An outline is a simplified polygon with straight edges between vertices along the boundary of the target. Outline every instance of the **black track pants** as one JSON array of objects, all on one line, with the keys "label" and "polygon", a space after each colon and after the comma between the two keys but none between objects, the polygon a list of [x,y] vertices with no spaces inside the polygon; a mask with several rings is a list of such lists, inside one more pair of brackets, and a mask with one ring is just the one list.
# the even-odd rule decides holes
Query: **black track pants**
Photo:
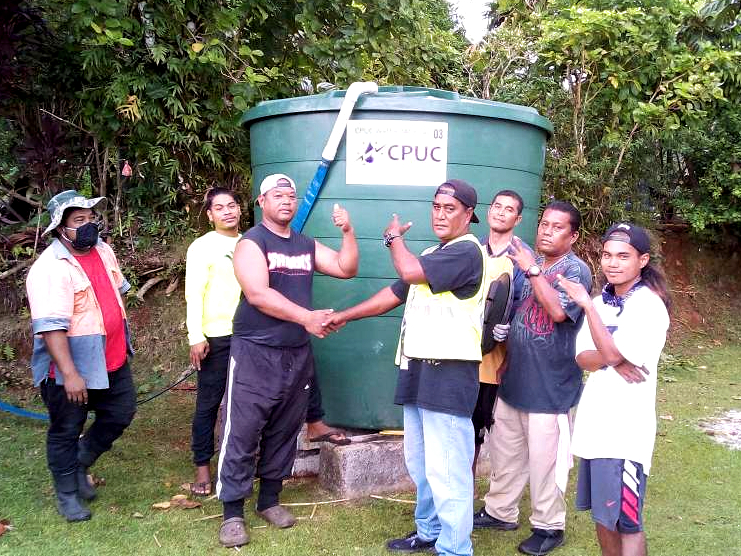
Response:
[{"label": "black track pants", "polygon": [[209,354],[201,361],[201,369],[197,374],[197,394],[192,427],[192,437],[191,446],[193,454],[193,461],[196,466],[207,465],[214,454],[214,430],[217,420],[219,407],[225,391],[229,361],[231,335],[218,337],[207,338],[209,346]]},{"label": "black track pants", "polygon": [[[305,419],[309,397],[309,383],[313,373],[313,355],[310,344],[295,348],[278,348],[261,345],[233,336],[232,340],[221,445],[219,457],[217,492],[219,500],[227,502],[251,496],[254,476],[278,481],[290,477],[296,450],[296,439]],[[261,455],[256,467],[255,463],[258,446]]]},{"label": "black track pants", "polygon": [[325,414],[322,405],[322,400],[320,388],[316,376],[314,376],[310,383],[309,396],[309,400],[306,419],[306,423],[315,423],[322,420]]}]

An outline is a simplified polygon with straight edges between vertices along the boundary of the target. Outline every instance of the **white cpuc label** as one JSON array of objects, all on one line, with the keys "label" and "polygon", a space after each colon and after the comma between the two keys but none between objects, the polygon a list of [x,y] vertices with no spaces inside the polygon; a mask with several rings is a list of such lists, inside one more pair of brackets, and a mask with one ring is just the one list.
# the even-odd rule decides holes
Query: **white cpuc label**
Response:
[{"label": "white cpuc label", "polygon": [[346,183],[362,185],[393,185],[436,186],[446,180],[447,151],[448,143],[448,123],[444,122],[389,120],[350,120],[347,125],[346,136]]}]

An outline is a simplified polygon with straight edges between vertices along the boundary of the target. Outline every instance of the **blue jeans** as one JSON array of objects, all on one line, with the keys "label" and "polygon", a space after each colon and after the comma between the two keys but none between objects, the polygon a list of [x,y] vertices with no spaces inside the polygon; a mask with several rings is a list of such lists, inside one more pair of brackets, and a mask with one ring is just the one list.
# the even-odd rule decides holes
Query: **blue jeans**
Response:
[{"label": "blue jeans", "polygon": [[449,556],[472,556],[471,536],[473,520],[473,485],[472,468],[474,449],[474,432],[471,418],[456,416],[424,409],[413,405],[404,405],[404,442],[405,460],[408,471],[417,488],[417,501],[415,516],[418,537],[425,540],[437,539],[435,547],[438,554]]}]

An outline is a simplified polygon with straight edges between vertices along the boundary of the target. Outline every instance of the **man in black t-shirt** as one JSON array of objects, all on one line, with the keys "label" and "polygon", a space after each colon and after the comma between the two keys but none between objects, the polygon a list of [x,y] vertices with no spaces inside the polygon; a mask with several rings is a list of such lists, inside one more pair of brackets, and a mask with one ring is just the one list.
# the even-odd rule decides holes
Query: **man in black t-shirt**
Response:
[{"label": "man in black t-shirt", "polygon": [[[219,533],[219,541],[226,547],[241,546],[249,541],[244,521],[244,500],[251,495],[255,475],[261,480],[256,510],[261,517],[273,525],[283,528],[295,525],[295,518],[278,502],[283,480],[290,476],[296,450],[296,438],[305,419],[309,395],[309,384],[314,372],[310,336],[324,337],[331,331],[325,326],[333,310],[312,310],[312,281],[314,270],[339,278],[350,278],[356,275],[358,264],[357,244],[347,211],[335,205],[332,217],[335,225],[342,231],[342,245],[338,252],[307,236],[292,231],[290,223],[297,209],[296,188],[292,179],[282,174],[274,174],[266,177],[261,184],[258,202],[263,211],[263,221],[247,231],[237,245],[234,255],[235,274],[243,293],[234,316],[224,422],[218,468],[217,494],[224,507],[223,521]],[[259,446],[260,458],[255,469],[255,457]]]},{"label": "man in black t-shirt", "polygon": [[474,448],[474,434],[471,418],[478,394],[478,369],[481,358],[481,324],[483,309],[484,253],[477,239],[469,231],[470,222],[479,222],[474,212],[477,200],[476,190],[462,180],[449,180],[438,187],[432,206],[432,228],[441,243],[417,257],[408,250],[402,237],[412,223],[401,225],[395,214],[384,235],[384,243],[390,250],[394,266],[401,279],[360,304],[333,315],[330,321],[336,328],[348,321],[384,313],[406,301],[397,359],[400,368],[394,403],[403,405],[405,457],[407,468],[417,487],[416,530],[406,537],[388,541],[387,548],[392,551],[410,552],[428,550],[445,555],[472,555],[471,533],[473,513],[473,480],[471,472]]}]

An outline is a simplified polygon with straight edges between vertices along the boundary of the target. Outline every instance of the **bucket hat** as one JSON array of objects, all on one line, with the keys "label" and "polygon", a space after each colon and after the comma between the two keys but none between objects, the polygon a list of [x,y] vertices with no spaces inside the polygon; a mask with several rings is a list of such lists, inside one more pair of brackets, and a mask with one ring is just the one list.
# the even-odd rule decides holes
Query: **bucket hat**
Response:
[{"label": "bucket hat", "polygon": [[41,235],[45,235],[58,227],[61,222],[64,211],[69,208],[92,209],[100,205],[103,209],[108,201],[105,197],[87,198],[75,190],[67,190],[57,194],[50,199],[47,204],[47,209],[50,215],[51,222]]}]

